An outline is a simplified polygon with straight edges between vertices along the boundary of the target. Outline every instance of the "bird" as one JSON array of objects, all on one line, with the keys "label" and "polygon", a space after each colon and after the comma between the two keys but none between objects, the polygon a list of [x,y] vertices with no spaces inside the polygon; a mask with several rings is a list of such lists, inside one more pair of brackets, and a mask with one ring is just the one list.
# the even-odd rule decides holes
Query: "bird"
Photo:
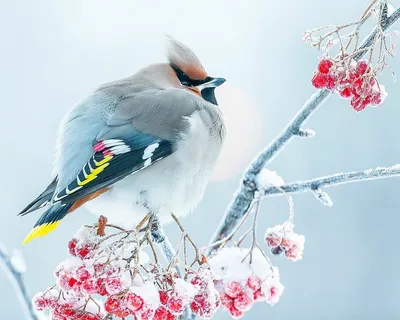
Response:
[{"label": "bird", "polygon": [[42,208],[46,209],[23,241],[23,245],[35,238],[44,236],[58,227],[62,219],[83,205],[92,213],[106,216],[111,222],[126,226],[133,226],[141,221],[147,214],[154,214],[162,225],[171,221],[171,213],[180,218],[192,211],[201,200],[223,144],[226,133],[224,118],[215,96],[215,88],[223,84],[226,79],[209,76],[199,59],[189,47],[168,36],[167,62],[152,64],[139,70],[131,76],[102,85],[66,113],[59,127],[52,177],[52,181],[41,194],[18,214],[22,216]]}]

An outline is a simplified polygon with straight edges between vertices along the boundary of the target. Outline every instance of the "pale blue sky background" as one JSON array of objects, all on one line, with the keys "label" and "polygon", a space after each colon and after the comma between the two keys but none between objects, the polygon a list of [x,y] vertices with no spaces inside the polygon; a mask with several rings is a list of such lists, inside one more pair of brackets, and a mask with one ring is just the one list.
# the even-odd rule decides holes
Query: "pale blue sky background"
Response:
[{"label": "pale blue sky background", "polygon": [[[15,215],[49,183],[57,127],[63,114],[99,84],[129,75],[143,65],[164,60],[164,32],[168,33],[191,46],[200,57],[210,74],[228,78],[227,84],[249,99],[247,103],[234,106],[233,113],[241,114],[249,110],[262,120],[261,135],[251,137],[241,126],[228,128],[235,133],[235,149],[225,163],[239,161],[242,170],[258,149],[274,137],[314,91],[309,83],[319,55],[314,49],[301,43],[301,35],[304,30],[323,24],[344,23],[357,18],[369,0],[336,0],[272,1],[268,0],[138,1],[73,0],[65,1],[38,0],[34,1],[0,0],[0,70],[1,116],[0,137],[2,180],[0,186],[1,240],[9,248],[18,247],[38,217],[38,212],[21,219]],[[246,315],[246,319],[400,319],[400,256],[397,249],[400,218],[399,180],[394,179],[339,187],[328,190],[335,204],[332,208],[324,207],[309,194],[295,195],[297,231],[306,235],[306,249],[303,261],[291,263],[283,259],[272,259],[281,269],[281,280],[286,288],[280,302],[274,307],[258,304]],[[342,100],[334,95],[306,124],[318,133],[313,140],[294,140],[270,166],[288,180],[305,179],[341,171],[357,170],[400,163],[398,119],[400,94],[397,83],[392,82],[390,73],[381,78],[390,95],[383,106],[357,114]],[[25,276],[31,295],[54,282],[52,273],[57,263],[67,256],[66,245],[78,226],[96,220],[82,208],[66,220],[56,232],[23,248],[29,269]],[[204,200],[194,214],[183,221],[193,238],[201,244],[207,243],[238,184],[240,170],[228,179],[209,184]],[[12,287],[0,271],[0,320],[19,320],[24,318]],[[288,207],[283,198],[273,198],[263,202],[259,232],[285,219]],[[396,71],[400,71],[400,63],[398,58],[390,63]],[[227,314],[220,312],[216,319],[228,319]],[[177,242],[177,235],[172,233],[172,240]]]}]

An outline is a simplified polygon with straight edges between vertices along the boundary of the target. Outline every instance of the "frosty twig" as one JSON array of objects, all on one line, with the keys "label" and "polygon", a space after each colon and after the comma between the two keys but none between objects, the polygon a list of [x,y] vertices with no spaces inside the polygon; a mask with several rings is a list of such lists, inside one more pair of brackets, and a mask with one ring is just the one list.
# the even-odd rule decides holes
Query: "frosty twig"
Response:
[{"label": "frosty twig", "polygon": [[[286,184],[281,187],[286,193],[295,193],[306,192],[316,190],[322,187],[328,187],[351,183],[372,180],[392,178],[400,176],[400,165],[395,165],[391,167],[379,167],[375,169],[370,169],[362,171],[358,171],[345,173],[339,173],[304,181],[299,181]],[[264,196],[281,195],[282,193],[274,187],[270,187],[262,191]]]}]

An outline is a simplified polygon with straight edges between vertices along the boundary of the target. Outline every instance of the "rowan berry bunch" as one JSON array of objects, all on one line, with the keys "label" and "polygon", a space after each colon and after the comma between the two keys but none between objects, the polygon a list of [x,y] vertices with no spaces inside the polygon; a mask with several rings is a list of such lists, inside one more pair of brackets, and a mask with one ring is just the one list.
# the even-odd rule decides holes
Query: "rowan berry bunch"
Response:
[{"label": "rowan berry bunch", "polygon": [[[325,55],[320,61],[312,79],[313,87],[320,89],[325,88],[339,94],[342,98],[350,100],[350,106],[357,112],[364,110],[368,106],[375,107],[383,103],[387,95],[385,87],[378,82],[377,76],[387,68],[391,70],[387,62],[388,57],[395,57],[395,43],[391,40],[395,32],[388,34],[383,31],[382,24],[388,16],[388,4],[386,0],[374,0],[364,11],[360,18],[356,21],[339,26],[329,25],[306,31],[303,36],[303,41],[323,50]],[[359,40],[363,24],[371,17],[376,19],[377,30],[372,36],[372,44],[366,47],[361,46]],[[364,55],[369,58],[366,60],[359,60]],[[337,54],[331,54],[334,50]]]},{"label": "rowan berry bunch", "polygon": [[273,266],[259,249],[248,249],[236,247],[228,247],[220,250],[209,260],[212,269],[219,275],[220,279],[216,282],[215,286],[220,295],[222,308],[228,311],[231,316],[236,319],[242,317],[246,311],[250,310],[255,302],[266,302],[272,305],[277,302],[282,294],[284,288],[280,281],[279,272],[277,268]]},{"label": "rowan berry bunch", "polygon": [[312,83],[314,87],[320,89],[325,88],[337,92],[342,98],[351,100],[350,104],[353,109],[358,112],[364,109],[368,106],[374,107],[382,104],[387,95],[386,91],[383,85],[379,84],[374,71],[373,67],[369,61],[365,60],[361,60],[357,62],[353,59],[346,59],[347,56],[340,55],[340,58],[335,59],[328,57],[323,58],[319,63],[316,71],[312,79]]},{"label": "rowan berry bunch", "polygon": [[138,232],[119,229],[118,232],[103,236],[98,236],[98,229],[93,227],[82,227],[68,243],[68,249],[71,256],[59,264],[56,269],[55,274],[57,285],[43,293],[38,293],[32,301],[38,310],[49,310],[51,320],[85,320],[120,318],[132,317],[137,320],[170,320],[177,319],[183,315],[187,306],[202,319],[211,319],[220,305],[220,297],[215,288],[215,281],[216,275],[211,269],[204,258],[198,265],[197,270],[192,262],[191,266],[185,265],[185,278],[180,277],[176,268],[177,257],[170,261],[166,268],[161,267],[155,251],[152,251],[154,255],[154,261],[150,261],[149,256],[145,252],[145,240],[150,238],[145,236],[139,237]]},{"label": "rowan berry bunch", "polygon": [[304,248],[305,239],[304,235],[298,234],[293,231],[293,224],[289,221],[288,221],[281,225],[277,225],[271,228],[268,228],[265,235],[265,241],[268,246],[271,247],[271,252],[276,255],[284,253],[286,257],[290,260],[295,261],[302,259]]}]

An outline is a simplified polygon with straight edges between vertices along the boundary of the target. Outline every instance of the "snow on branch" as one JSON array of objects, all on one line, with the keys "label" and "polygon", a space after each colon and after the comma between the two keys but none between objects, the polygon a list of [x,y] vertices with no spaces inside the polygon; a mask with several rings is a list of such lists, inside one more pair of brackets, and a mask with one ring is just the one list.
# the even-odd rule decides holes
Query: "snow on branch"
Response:
[{"label": "snow on branch", "polygon": [[[332,93],[327,87],[313,94],[282,132],[257,156],[246,170],[239,188],[221,221],[210,243],[213,243],[224,238],[231,233],[249,209],[254,199],[257,188],[256,182],[257,176],[264,167],[267,164],[290,142],[292,138],[297,136],[302,135],[301,127],[306,120],[321,106]],[[400,18],[400,8],[398,8],[389,16],[387,16],[387,1],[374,1],[374,4],[382,6],[379,11],[380,22],[365,39],[358,48],[356,43],[355,54],[352,56],[353,60],[358,60],[368,52],[372,50],[378,39],[385,38],[384,32]],[[359,26],[363,24],[365,20],[363,17],[356,26],[356,33],[358,33]],[[385,41],[381,40],[382,46],[384,46]]]},{"label": "snow on branch", "polygon": [[23,274],[26,270],[25,262],[20,251],[15,249],[10,257],[4,246],[0,242],[0,265],[2,265],[5,272],[10,280],[13,284],[25,313],[27,319],[34,320],[38,320],[38,319],[32,305],[31,300],[27,292],[26,286],[23,278]]}]

